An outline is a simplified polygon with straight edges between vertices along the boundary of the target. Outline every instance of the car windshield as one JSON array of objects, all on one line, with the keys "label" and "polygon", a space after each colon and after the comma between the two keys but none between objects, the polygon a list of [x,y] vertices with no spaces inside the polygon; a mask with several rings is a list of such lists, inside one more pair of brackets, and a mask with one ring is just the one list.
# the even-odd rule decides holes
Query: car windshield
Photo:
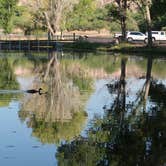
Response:
[{"label": "car windshield", "polygon": [[130,35],[137,35],[142,36],[144,35],[140,32],[131,32]]},{"label": "car windshield", "polygon": [[158,34],[158,32],[152,32],[152,34]]}]

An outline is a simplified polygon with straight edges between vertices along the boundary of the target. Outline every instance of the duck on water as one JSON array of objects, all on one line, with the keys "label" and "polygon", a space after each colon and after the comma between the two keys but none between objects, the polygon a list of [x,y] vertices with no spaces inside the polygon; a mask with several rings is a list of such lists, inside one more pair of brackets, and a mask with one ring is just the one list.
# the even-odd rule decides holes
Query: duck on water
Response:
[{"label": "duck on water", "polygon": [[41,88],[37,89],[39,90],[34,89],[30,89],[25,91],[27,93],[32,93],[30,94],[38,93],[40,95],[48,93],[46,92],[42,92],[43,89]]},{"label": "duck on water", "polygon": [[13,93],[11,94],[18,93],[28,93],[33,94],[38,93],[39,95],[46,94],[47,94],[47,92],[43,92],[43,89],[41,88],[37,89],[39,90],[35,89],[23,90],[0,90],[0,94],[6,94]]}]

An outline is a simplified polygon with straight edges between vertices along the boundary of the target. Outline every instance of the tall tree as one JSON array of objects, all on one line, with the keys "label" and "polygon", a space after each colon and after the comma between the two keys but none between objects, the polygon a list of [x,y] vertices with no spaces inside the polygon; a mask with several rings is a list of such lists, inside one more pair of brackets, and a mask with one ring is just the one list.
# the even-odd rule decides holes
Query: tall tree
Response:
[{"label": "tall tree", "polygon": [[153,24],[153,28],[158,30],[162,30],[161,29],[166,27],[166,11],[165,13],[166,5],[166,1],[162,0],[157,0],[159,1],[153,0],[152,1],[152,5],[150,11],[151,9],[151,15],[153,18],[152,22]]},{"label": "tall tree", "polygon": [[63,21],[64,13],[65,15],[67,10],[68,11],[72,9],[73,4],[74,4],[78,1],[76,0],[35,0],[36,4],[37,8],[38,6],[38,11],[39,11],[42,16],[43,14],[43,19],[44,19],[48,30],[49,36],[54,36],[60,29],[61,22]]},{"label": "tall tree", "polygon": [[148,35],[148,47],[150,47],[151,48],[153,43],[152,42],[152,32],[151,34],[152,24],[150,10],[151,2],[152,4],[151,0],[145,0],[147,1],[143,1],[145,2],[146,16],[147,27]]},{"label": "tall tree", "polygon": [[121,29],[122,35],[122,40],[125,40],[126,36],[126,27],[127,13],[127,9],[129,4],[128,2],[130,1],[126,0],[114,0],[114,1],[110,3],[111,4],[107,6],[108,10],[108,17],[110,17],[110,19],[115,21],[119,20],[117,21],[120,22]]},{"label": "tall tree", "polygon": [[138,6],[141,10],[145,18],[146,24],[147,24],[148,40],[148,47],[151,48],[153,44],[152,39],[152,32],[151,34],[152,27],[152,23],[150,9],[152,4],[152,0],[136,0],[138,1],[134,1],[136,2]]},{"label": "tall tree", "polygon": [[127,0],[116,0],[117,5],[118,4],[120,15],[120,20],[122,35],[122,39],[125,40],[126,36],[126,26],[127,12]]}]

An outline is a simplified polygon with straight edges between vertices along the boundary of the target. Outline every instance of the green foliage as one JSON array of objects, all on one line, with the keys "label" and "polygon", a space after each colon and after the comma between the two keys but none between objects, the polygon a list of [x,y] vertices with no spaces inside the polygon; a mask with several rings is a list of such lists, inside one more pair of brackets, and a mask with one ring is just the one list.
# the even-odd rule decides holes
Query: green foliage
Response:
[{"label": "green foliage", "polygon": [[165,13],[166,5],[166,1],[162,0],[157,0],[159,1],[153,0],[152,1],[151,14],[153,25],[153,29],[157,30],[161,30],[161,28],[166,26],[166,11]]},{"label": "green foliage", "polygon": [[140,31],[142,32],[146,32],[146,24],[144,16],[143,17],[142,13],[134,13],[133,16],[134,20],[138,21],[137,22],[137,25]]},{"label": "green foliage", "polygon": [[105,9],[106,7],[107,13],[107,19],[111,21],[115,21],[120,23],[120,17],[121,19],[119,10],[118,6],[112,3],[108,5],[106,5]]},{"label": "green foliage", "polygon": [[20,28],[24,31],[25,35],[35,34],[36,35],[41,34],[39,35],[43,34],[44,31],[46,31],[45,22],[43,22],[43,17],[42,19],[41,15],[39,11],[32,11],[32,9],[31,9],[26,6],[17,6],[17,14],[14,18],[14,23],[15,27],[19,27]]},{"label": "green foliage", "polygon": [[5,33],[10,33],[12,29],[13,25],[13,18],[15,15],[16,7],[18,0],[0,0],[0,24],[2,28],[3,28]]},{"label": "green foliage", "polygon": [[132,12],[130,11],[128,11],[127,14],[127,18],[126,25],[127,23],[126,27],[127,25],[127,30],[131,31],[132,30],[139,30],[139,26],[137,18],[136,20],[134,16],[136,15]]},{"label": "green foliage", "polygon": [[120,32],[121,30],[120,24],[118,22],[114,21],[110,23],[110,28],[109,28],[111,32]]},{"label": "green foliage", "polygon": [[24,6],[21,6],[17,7],[17,14],[14,18],[14,21],[15,27],[18,27],[25,31],[25,34],[27,31],[27,33],[31,31],[33,28],[34,30],[34,23],[33,19],[34,19],[32,14],[28,8]]},{"label": "green foliage", "polygon": [[[91,0],[79,0],[79,3],[76,3],[73,8],[69,5],[69,10],[65,7],[66,9],[62,15],[62,19],[58,26],[61,26],[60,30],[98,30],[102,28],[110,29],[111,32],[120,31],[121,29],[120,25],[121,17],[123,13],[119,11],[119,7],[113,3],[101,8],[97,5],[97,1]],[[28,6],[17,6],[18,0],[0,0],[0,25],[4,30],[5,33],[9,33],[13,30],[11,29],[19,27],[27,34],[41,34],[46,31],[46,23],[42,14],[44,8],[37,8],[33,10]],[[166,26],[166,13],[165,15],[166,2],[162,0],[156,1],[157,0],[152,0],[151,12],[152,22],[152,29],[156,30],[160,30]],[[127,30],[139,30],[145,33],[146,29],[146,22],[144,17],[141,12],[134,12],[131,10],[127,10],[127,18],[126,22],[127,26]]]},{"label": "green foliage", "polygon": [[[108,4],[110,5],[106,5],[105,9],[107,12],[106,18],[108,22],[109,20],[110,22],[110,29],[112,32],[121,31],[121,24],[120,26],[121,20],[121,12],[119,11],[119,7],[117,5],[113,4]],[[134,14],[133,12],[128,10],[127,13],[126,26],[127,30],[138,30],[138,24],[135,18],[134,19]]]},{"label": "green foliage", "polygon": [[92,0],[80,0],[79,3],[74,6],[73,12],[69,13],[67,18],[66,27],[69,30],[90,30],[99,29],[103,27],[104,25],[103,17],[104,15],[104,11],[101,9],[97,9],[97,7],[94,1]]}]

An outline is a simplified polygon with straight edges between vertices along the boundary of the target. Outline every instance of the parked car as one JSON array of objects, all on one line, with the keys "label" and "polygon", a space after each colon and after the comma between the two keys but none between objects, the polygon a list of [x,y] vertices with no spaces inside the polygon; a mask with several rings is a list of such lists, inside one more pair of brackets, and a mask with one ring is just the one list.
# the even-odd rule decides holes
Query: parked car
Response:
[{"label": "parked car", "polygon": [[137,41],[144,41],[146,44],[148,40],[148,37],[144,34],[142,32],[134,31],[128,31],[126,37],[126,38],[128,42]]},{"label": "parked car", "polygon": [[[165,40],[166,42],[166,35],[165,31],[152,31],[152,41],[156,41],[154,40],[160,41],[164,41]],[[146,32],[147,37],[148,35],[148,33]]]},{"label": "parked car", "polygon": [[122,37],[122,33],[121,32],[117,32],[115,33],[114,34],[114,38],[121,38]]}]

